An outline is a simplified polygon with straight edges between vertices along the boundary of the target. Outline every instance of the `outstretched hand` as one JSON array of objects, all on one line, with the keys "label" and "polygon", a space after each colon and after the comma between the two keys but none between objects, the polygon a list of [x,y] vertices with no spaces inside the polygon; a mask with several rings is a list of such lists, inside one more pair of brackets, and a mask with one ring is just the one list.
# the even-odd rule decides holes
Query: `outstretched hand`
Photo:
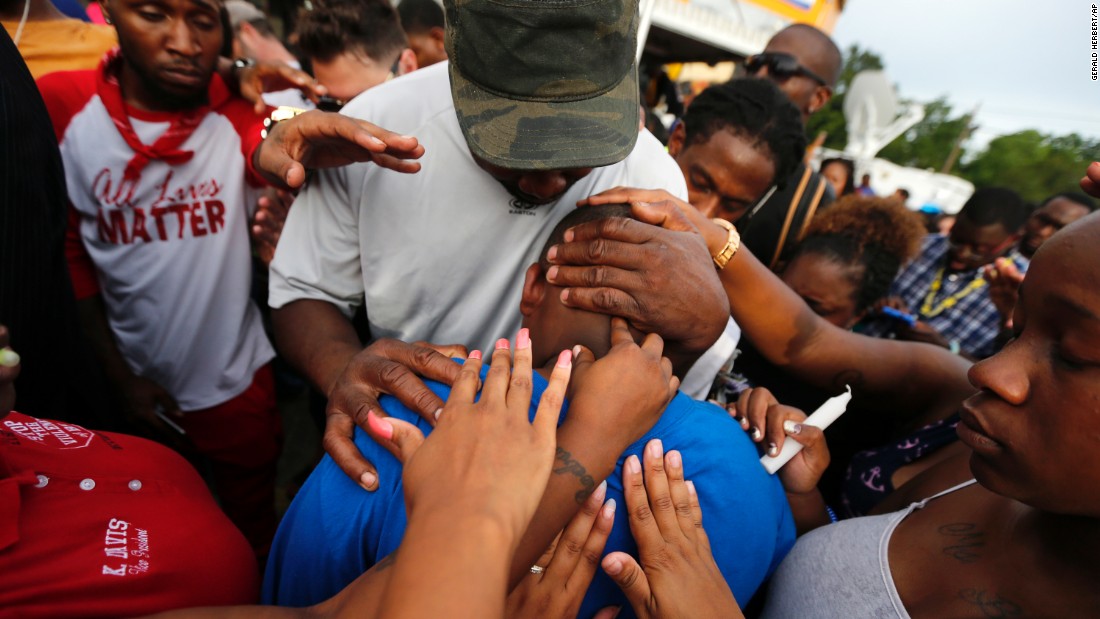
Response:
[{"label": "outstretched hand", "polygon": [[565,528],[532,567],[531,571],[508,596],[505,616],[510,619],[571,619],[575,618],[601,559],[602,553],[613,525],[616,506],[614,499],[610,499],[605,503],[606,481],[592,493]]},{"label": "outstretched hand", "polygon": [[478,400],[482,362],[480,351],[471,352],[455,381],[432,436],[427,440],[413,424],[368,413],[368,433],[404,463],[403,478],[407,509],[411,519],[419,513],[447,513],[452,511],[485,515],[510,526],[509,530],[517,542],[532,518],[548,482],[556,444],[556,429],[572,366],[571,351],[562,351],[532,422],[528,416],[533,387],[531,343],[526,328],[518,334],[514,362],[506,339],[499,339]]},{"label": "outstretched hand", "polygon": [[291,188],[299,188],[306,181],[306,171],[310,169],[338,167],[357,162],[371,161],[383,167],[405,173],[414,173],[420,170],[420,164],[414,160],[422,157],[424,150],[415,137],[399,135],[362,120],[357,120],[341,114],[313,110],[280,122],[270,128],[267,137],[255,151],[254,162],[257,169],[272,183]]},{"label": "outstretched hand", "polygon": [[264,93],[292,89],[300,90],[308,99],[314,102],[327,93],[327,89],[307,73],[281,62],[257,61],[253,66],[242,68],[237,76],[239,93],[245,99],[253,103],[255,112],[259,115],[263,114],[266,107],[262,97]]},{"label": "outstretched hand", "polygon": [[675,450],[664,454],[660,440],[654,439],[644,449],[645,476],[643,482],[642,465],[636,456],[627,457],[623,467],[623,485],[631,532],[638,545],[639,561],[624,552],[610,552],[602,561],[603,570],[620,586],[639,618],[719,617],[728,618],[743,617],[732,592],[714,560],[707,535],[702,526],[702,513],[694,485],[684,480],[681,454]]}]

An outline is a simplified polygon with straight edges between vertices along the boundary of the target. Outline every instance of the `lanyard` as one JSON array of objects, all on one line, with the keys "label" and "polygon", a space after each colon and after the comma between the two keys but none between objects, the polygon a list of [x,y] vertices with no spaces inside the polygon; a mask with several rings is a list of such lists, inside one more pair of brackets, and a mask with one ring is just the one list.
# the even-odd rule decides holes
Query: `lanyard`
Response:
[{"label": "lanyard", "polygon": [[962,299],[985,286],[987,281],[980,274],[959,292],[946,298],[937,305],[932,306],[936,296],[942,287],[945,270],[942,266],[938,271],[923,302],[920,313],[923,318],[934,318],[954,306]]}]

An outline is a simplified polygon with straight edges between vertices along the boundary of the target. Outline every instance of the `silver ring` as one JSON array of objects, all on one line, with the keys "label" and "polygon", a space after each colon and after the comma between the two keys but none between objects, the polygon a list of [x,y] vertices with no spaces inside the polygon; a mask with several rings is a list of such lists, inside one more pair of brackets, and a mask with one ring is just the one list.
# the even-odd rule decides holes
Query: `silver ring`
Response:
[{"label": "silver ring", "polygon": [[545,571],[545,567],[540,566],[536,565],[534,565],[529,568],[531,573],[534,574],[543,574]]}]

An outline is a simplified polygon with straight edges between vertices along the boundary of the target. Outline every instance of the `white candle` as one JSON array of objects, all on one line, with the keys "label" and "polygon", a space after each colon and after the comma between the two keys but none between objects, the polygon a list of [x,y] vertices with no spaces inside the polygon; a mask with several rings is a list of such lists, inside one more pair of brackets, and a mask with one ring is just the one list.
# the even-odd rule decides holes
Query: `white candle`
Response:
[{"label": "white candle", "polygon": [[[846,385],[846,392],[841,394],[826,401],[816,411],[803,421],[802,425],[811,425],[824,430],[844,413],[852,397],[851,388]],[[783,447],[774,458],[766,454],[760,458],[761,463],[769,474],[774,474],[805,447],[788,435],[784,441]]]}]

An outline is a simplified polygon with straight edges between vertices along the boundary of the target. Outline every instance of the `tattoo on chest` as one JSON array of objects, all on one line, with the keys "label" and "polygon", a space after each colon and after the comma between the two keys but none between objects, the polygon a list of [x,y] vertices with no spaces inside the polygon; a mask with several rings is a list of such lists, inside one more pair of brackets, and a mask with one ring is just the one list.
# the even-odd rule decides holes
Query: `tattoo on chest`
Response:
[{"label": "tattoo on chest", "polygon": [[966,564],[973,563],[980,559],[980,551],[985,545],[985,533],[973,523],[953,523],[941,526],[937,529],[938,533],[948,538],[951,543],[943,548],[942,552],[960,562]]},{"label": "tattoo on chest", "polygon": [[575,501],[579,504],[583,504],[596,487],[595,481],[587,472],[584,466],[578,461],[574,459],[570,453],[559,446],[556,450],[555,461],[556,465],[553,469],[553,473],[558,474],[569,474],[575,476],[578,480],[583,489],[574,494]]},{"label": "tattoo on chest", "polygon": [[1023,611],[1020,606],[994,593],[988,593],[983,589],[971,588],[960,590],[959,595],[960,599],[977,607],[980,612],[986,617],[1003,618],[1023,616]]}]

